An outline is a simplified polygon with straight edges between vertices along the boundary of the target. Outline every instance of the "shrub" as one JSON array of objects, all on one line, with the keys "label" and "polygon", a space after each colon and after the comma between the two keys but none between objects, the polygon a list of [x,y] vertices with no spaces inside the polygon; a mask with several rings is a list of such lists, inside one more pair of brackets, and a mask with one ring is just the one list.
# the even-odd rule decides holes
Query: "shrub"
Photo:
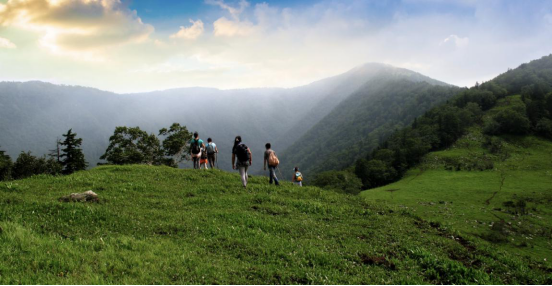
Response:
[{"label": "shrub", "polygon": [[329,189],[335,190],[341,192],[352,194],[356,194],[360,193],[362,186],[362,181],[354,174],[350,172],[346,171],[328,171],[319,174],[313,181],[313,185],[324,188]]}]

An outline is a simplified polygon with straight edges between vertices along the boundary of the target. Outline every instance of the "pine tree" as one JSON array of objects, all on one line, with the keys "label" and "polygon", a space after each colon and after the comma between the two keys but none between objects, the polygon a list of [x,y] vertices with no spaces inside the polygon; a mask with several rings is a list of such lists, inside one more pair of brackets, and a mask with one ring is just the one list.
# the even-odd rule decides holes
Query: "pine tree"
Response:
[{"label": "pine tree", "polygon": [[63,171],[64,174],[70,174],[81,170],[85,170],[88,164],[85,160],[83,152],[82,154],[82,149],[79,148],[82,143],[82,138],[76,138],[77,133],[72,133],[72,129],[69,129],[67,133],[62,135],[66,139],[60,144],[66,148],[61,149],[62,153],[60,157],[63,158],[61,162],[64,168]]}]

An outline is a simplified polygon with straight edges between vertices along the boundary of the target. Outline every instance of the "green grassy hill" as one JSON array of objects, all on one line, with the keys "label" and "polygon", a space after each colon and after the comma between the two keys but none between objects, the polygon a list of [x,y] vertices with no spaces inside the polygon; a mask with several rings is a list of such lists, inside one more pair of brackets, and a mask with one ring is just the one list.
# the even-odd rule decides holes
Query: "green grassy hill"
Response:
[{"label": "green grassy hill", "polygon": [[[423,198],[424,203],[435,201],[435,205],[421,206],[414,199],[400,198],[401,194],[408,193],[401,184],[399,191],[375,190],[365,194],[366,199],[310,187],[301,188],[288,184],[278,187],[268,185],[266,177],[251,177],[247,191],[241,187],[237,174],[213,170],[188,170],[146,166],[105,166],[63,177],[37,176],[20,181],[2,182],[0,188],[0,284],[413,284],[551,284],[550,266],[541,259],[520,256],[468,233],[459,224],[437,224],[430,211],[448,207],[458,218],[453,221],[476,219],[467,214],[460,217],[456,208],[470,208],[470,203],[461,203],[460,197],[443,198],[448,204],[439,204],[436,198]],[[510,179],[488,206],[484,204],[487,194],[480,196],[473,208],[509,217],[504,211],[493,211],[515,186]],[[100,195],[101,203],[63,203],[56,200],[62,196],[91,189]],[[439,174],[476,176],[476,173],[446,171],[436,168],[427,171],[411,181],[411,185]],[[371,194],[379,194],[390,203],[370,202]],[[497,177],[497,171],[484,171],[490,185]],[[511,171],[523,176],[534,171],[521,169]],[[537,204],[535,216],[548,217]],[[521,157],[530,162],[541,153]],[[472,193],[479,194],[479,184],[474,181]],[[539,182],[526,191],[541,191]],[[442,185],[452,185],[452,181],[439,177]],[[541,173],[537,174],[550,183],[550,174]],[[541,144],[537,139],[527,139],[534,144]],[[538,246],[532,240],[527,247]],[[393,194],[393,200],[383,197]],[[485,223],[491,222],[492,217],[487,217]],[[493,192],[499,187],[493,183]]]},{"label": "green grassy hill", "polygon": [[[472,239],[481,239],[494,243],[494,247],[520,257],[528,257],[535,261],[541,261],[550,274],[552,254],[552,142],[538,137],[530,136],[506,136],[494,137],[491,141],[482,134],[481,127],[475,126],[449,149],[427,154],[419,166],[410,170],[400,181],[378,188],[362,192],[361,196],[372,204],[390,204],[413,213],[425,220],[431,221],[445,229],[453,229]],[[499,101],[496,107],[486,113],[485,117],[490,117],[504,109],[523,104],[519,96],[511,96]]]}]

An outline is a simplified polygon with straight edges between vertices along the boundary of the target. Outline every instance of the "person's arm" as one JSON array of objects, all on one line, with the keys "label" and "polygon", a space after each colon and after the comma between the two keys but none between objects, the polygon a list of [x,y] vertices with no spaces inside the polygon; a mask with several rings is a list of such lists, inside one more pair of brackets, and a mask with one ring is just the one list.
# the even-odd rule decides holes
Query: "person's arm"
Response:
[{"label": "person's arm", "polygon": [[250,167],[252,164],[252,154],[249,148],[248,147],[249,157],[250,157],[249,161]]},{"label": "person's arm", "polygon": [[232,169],[235,169],[235,155],[236,154],[232,153]]},{"label": "person's arm", "polygon": [[218,150],[218,148],[215,144],[215,153],[216,153],[220,152]]},{"label": "person's arm", "polygon": [[296,181],[296,177],[295,172],[292,178],[292,182],[295,182]]},{"label": "person's arm", "polygon": [[265,152],[263,164],[263,169],[266,170],[267,161],[266,150]]}]

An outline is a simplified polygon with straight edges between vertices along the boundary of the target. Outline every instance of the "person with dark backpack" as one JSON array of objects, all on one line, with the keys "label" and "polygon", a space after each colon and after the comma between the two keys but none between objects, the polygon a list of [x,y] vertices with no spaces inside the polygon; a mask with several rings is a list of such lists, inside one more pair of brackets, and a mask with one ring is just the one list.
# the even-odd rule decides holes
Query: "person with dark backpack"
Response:
[{"label": "person with dark backpack", "polygon": [[238,169],[240,174],[243,186],[245,189],[247,186],[247,182],[248,176],[247,172],[248,168],[252,163],[252,155],[250,149],[244,144],[242,142],[241,136],[236,136],[234,143],[234,146],[232,150],[232,169]]},{"label": "person with dark backpack", "polygon": [[202,148],[205,148],[204,142],[199,137],[198,132],[194,132],[194,138],[190,140],[190,154],[192,158],[193,164],[193,168],[195,169],[199,169],[200,165],[201,151]]},{"label": "person with dark backpack", "polygon": [[215,166],[215,163],[218,158],[216,158],[216,157],[218,153],[218,149],[216,145],[212,140],[213,139],[209,138],[207,140],[208,143],[206,147],[208,161],[211,168],[212,170]]},{"label": "person with dark backpack", "polygon": [[271,146],[270,142],[265,144],[266,150],[264,154],[264,170],[266,170],[266,166],[268,162],[269,174],[269,184],[272,184],[273,180],[277,186],[279,185],[279,181],[277,177],[276,176],[275,170],[279,164],[279,160],[276,155],[275,151],[271,150]]}]

